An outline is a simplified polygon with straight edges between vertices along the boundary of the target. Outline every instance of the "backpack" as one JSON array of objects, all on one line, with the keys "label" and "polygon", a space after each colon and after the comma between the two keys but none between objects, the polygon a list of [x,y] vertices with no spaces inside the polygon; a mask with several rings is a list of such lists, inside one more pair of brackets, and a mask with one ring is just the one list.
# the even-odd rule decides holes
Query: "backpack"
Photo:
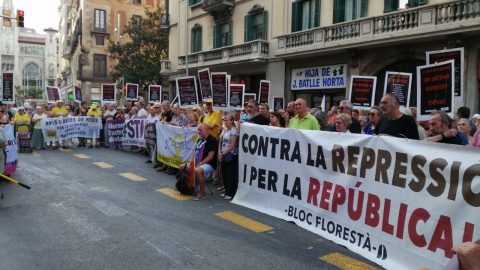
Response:
[{"label": "backpack", "polygon": [[192,195],[194,194],[193,189],[190,189],[188,183],[189,180],[186,172],[187,164],[185,164],[184,169],[176,174],[176,177],[177,181],[175,185],[176,188],[181,194],[186,195]]}]

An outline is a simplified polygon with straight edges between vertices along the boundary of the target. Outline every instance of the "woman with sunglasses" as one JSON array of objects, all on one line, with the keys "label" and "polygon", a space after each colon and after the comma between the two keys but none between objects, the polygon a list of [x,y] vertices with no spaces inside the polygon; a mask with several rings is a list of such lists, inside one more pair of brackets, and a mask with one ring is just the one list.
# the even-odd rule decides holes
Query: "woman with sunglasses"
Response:
[{"label": "woman with sunglasses", "polygon": [[375,106],[371,108],[369,113],[368,115],[369,121],[366,125],[363,130],[363,134],[369,135],[373,135],[375,133],[375,129],[379,121],[382,118],[383,114],[381,107]]}]

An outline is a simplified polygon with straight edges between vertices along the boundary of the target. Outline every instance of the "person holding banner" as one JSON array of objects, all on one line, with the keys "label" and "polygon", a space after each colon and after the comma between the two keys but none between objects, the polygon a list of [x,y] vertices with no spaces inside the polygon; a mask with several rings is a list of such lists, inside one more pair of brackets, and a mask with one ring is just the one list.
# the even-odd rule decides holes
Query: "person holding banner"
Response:
[{"label": "person holding banner", "polygon": [[285,120],[280,113],[281,112],[275,111],[273,112],[271,112],[269,116],[270,122],[270,126],[285,128],[286,125]]},{"label": "person holding banner", "polygon": [[247,122],[259,125],[268,125],[270,124],[270,120],[261,114],[260,115],[258,102],[255,100],[251,100],[248,102],[247,109]]},{"label": "person holding banner", "polygon": [[459,136],[457,130],[451,127],[451,119],[449,115],[445,112],[441,111],[436,111],[431,114],[429,121],[429,129],[427,132],[427,138],[423,140],[425,141],[444,143],[451,144],[463,145],[462,139]]},{"label": "person holding banner", "polygon": [[[86,101],[82,101],[80,104],[79,108],[77,108],[74,112],[74,116],[87,116],[88,109],[88,105]],[[83,137],[78,137],[79,145],[78,143],[77,147],[86,147],[86,141],[87,139]]]},{"label": "person holding banner", "polygon": [[37,150],[43,149],[47,149],[46,148],[44,144],[44,138],[43,136],[41,123],[42,119],[46,119],[48,117],[47,116],[44,112],[43,108],[40,106],[36,106],[37,113],[33,115],[32,119],[32,123],[34,124],[33,130],[32,132],[31,147]]},{"label": "person holding banner", "polygon": [[369,121],[366,125],[363,130],[363,134],[368,135],[373,135],[375,134],[375,130],[378,123],[383,116],[383,112],[381,108],[377,106],[375,106],[371,108],[369,113],[368,114]]},{"label": "person holding banner", "polygon": [[312,116],[308,110],[307,109],[306,102],[304,99],[300,98],[295,101],[295,110],[297,114],[297,115],[290,120],[289,125],[290,128],[309,130],[320,130],[318,122],[316,118]]},{"label": "person holding banner", "polygon": [[348,114],[352,119],[352,123],[349,128],[349,131],[352,133],[360,134],[361,132],[361,127],[359,122],[357,119],[353,118],[353,104],[348,100],[344,100],[342,101],[341,101],[339,106],[338,107],[338,114],[343,114],[341,113]]},{"label": "person holding banner", "polygon": [[337,115],[335,123],[336,128],[336,132],[345,133],[351,133],[349,129],[349,127],[352,123],[352,119],[353,119],[350,115],[346,114],[341,114]]},{"label": "person holding banner", "polygon": [[377,135],[398,137],[419,140],[419,135],[417,125],[415,119],[412,117],[404,114],[400,112],[398,98],[395,94],[391,93],[387,93],[381,98],[380,106],[385,116],[380,120],[376,128],[375,133]]},{"label": "person holding banner", "polygon": [[205,193],[205,175],[212,173],[216,170],[217,166],[218,141],[210,133],[210,129],[207,124],[203,123],[198,126],[198,131],[200,139],[197,143],[197,149],[193,158],[194,160],[195,168],[192,168],[191,162],[184,164],[180,165],[179,171],[183,171],[186,165],[188,174],[195,173],[196,180],[199,184],[200,189],[198,194],[194,199],[194,201],[204,200],[207,197]]},{"label": "person holding banner", "polygon": [[[68,116],[68,112],[64,106],[63,108],[63,101],[61,100],[57,100],[56,102],[57,106],[53,108],[52,109],[50,113],[50,118],[52,118]],[[62,140],[62,148],[64,149],[68,149],[68,147],[66,141],[67,140]],[[59,142],[57,141],[55,147],[54,145],[53,149],[58,149],[59,147]]]},{"label": "person holding banner", "polygon": [[[89,109],[86,116],[90,116],[94,117],[97,116],[101,118],[102,117],[102,113],[101,111],[97,109],[97,104],[93,104],[92,103],[90,111]],[[90,141],[90,146],[89,144],[88,148],[93,148],[93,142],[94,138],[91,138]],[[98,139],[96,139],[96,143],[95,147],[98,148],[100,148],[100,143]]]}]

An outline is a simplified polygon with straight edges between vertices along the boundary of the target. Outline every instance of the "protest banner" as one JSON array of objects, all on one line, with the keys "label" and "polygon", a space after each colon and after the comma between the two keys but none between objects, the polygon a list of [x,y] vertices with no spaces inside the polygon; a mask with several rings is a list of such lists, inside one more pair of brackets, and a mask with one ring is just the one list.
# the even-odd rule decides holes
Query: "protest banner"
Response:
[{"label": "protest banner", "polygon": [[[149,99],[149,103],[161,102],[162,86],[160,85],[149,85],[149,94],[148,92]],[[169,99],[164,99],[167,100]]]},{"label": "protest banner", "polygon": [[45,142],[53,142],[57,141],[64,140],[71,138],[81,137],[86,138],[99,138],[100,131],[101,125],[101,118],[97,116],[80,116],[78,117],[62,117],[42,119],[41,123],[43,136]]},{"label": "protest banner", "polygon": [[177,78],[176,81],[177,90],[179,105],[182,108],[190,108],[194,107],[199,106],[198,98],[197,95],[197,91],[196,78],[193,76],[188,76],[190,77],[185,77]]},{"label": "protest banner", "polygon": [[239,188],[232,202],[292,222],[339,244],[388,269],[417,269],[423,267],[439,270],[453,255],[451,247],[462,242],[480,239],[480,219],[478,212],[480,205],[480,181],[476,180],[480,174],[478,160],[479,148],[427,142],[390,137],[376,137],[354,134],[277,128],[244,123],[239,138]]},{"label": "protest banner", "polygon": [[229,104],[231,108],[241,109],[243,108],[244,100],[245,85],[243,84],[230,84],[229,100]]},{"label": "protest banner", "polygon": [[213,98],[212,89],[212,85],[209,68],[205,68],[207,69],[202,69],[198,71],[199,82],[200,86],[202,102]]},{"label": "protest banner", "polygon": [[373,105],[375,99],[376,77],[372,76],[351,76],[351,85],[350,90],[349,99],[352,103],[355,109],[362,109],[369,110]]},{"label": "protest banner", "polygon": [[196,144],[198,137],[197,128],[184,128],[156,122],[157,142],[157,159],[167,165],[177,168],[182,164],[186,163],[191,160],[196,148]]},{"label": "protest banner", "polygon": [[417,117],[417,121],[424,121],[429,120],[430,114],[435,111],[443,111],[449,114],[449,116],[453,118],[454,98],[454,63],[453,59],[448,61],[436,64],[421,66],[417,66],[417,104],[418,102]]},{"label": "protest banner", "polygon": [[45,89],[47,96],[48,103],[52,103],[55,104],[57,100],[62,100],[61,98],[61,94],[59,88],[57,87],[50,86],[46,86]]},{"label": "protest banner", "polygon": [[258,100],[259,104],[268,104],[269,99],[270,87],[271,82],[266,80],[262,80],[260,81],[259,92],[259,98]]},{"label": "protest banner", "polygon": [[273,110],[276,111],[283,109],[284,109],[284,97],[273,97]]},{"label": "protest banner", "polygon": [[426,52],[427,65],[432,64],[439,63],[451,60],[455,61],[454,62],[454,96],[461,98],[464,92],[464,47],[460,48],[457,48],[445,50],[436,51],[432,51]]},{"label": "protest banner", "polygon": [[137,119],[133,118],[135,119],[125,119],[123,133],[122,145],[130,145],[142,147],[145,147],[145,140],[144,136],[145,130],[145,123],[146,119]]},{"label": "protest banner", "polygon": [[107,120],[105,126],[106,133],[105,133],[109,146],[120,146],[122,145],[123,137],[124,124],[125,120],[123,119],[110,119],[112,120]]},{"label": "protest banner", "polygon": [[5,104],[15,104],[14,86],[14,76],[13,72],[2,72],[2,103]]},{"label": "protest banner", "polygon": [[213,102],[212,101],[213,108],[218,110],[222,110],[228,107],[228,95],[229,87],[228,82],[227,73],[223,72],[212,72],[211,75],[212,86]]},{"label": "protest banner", "polygon": [[139,96],[138,98],[139,85],[137,84],[127,83],[126,86],[126,100],[129,101],[138,101]]},{"label": "protest banner", "polygon": [[73,93],[74,91],[74,101],[80,103],[83,101],[82,89],[78,86],[74,86]]},{"label": "protest banner", "polygon": [[5,148],[5,173],[3,174],[9,175],[15,173],[17,167],[18,161],[18,148],[16,139],[14,133],[14,125],[8,124],[3,127],[2,128],[5,138],[8,143],[8,144]]},{"label": "protest banner", "polygon": [[256,94],[254,93],[244,93],[244,102],[248,102],[250,100],[256,100]]},{"label": "protest banner", "polygon": [[116,85],[114,84],[102,84],[101,87],[101,102],[102,104],[109,103],[115,103],[116,101]]},{"label": "protest banner", "polygon": [[291,78],[291,90],[327,89],[344,88],[346,87],[346,76],[347,64],[337,64],[339,65],[322,66],[303,68],[296,69],[292,69]]},{"label": "protest banner", "polygon": [[384,91],[384,95],[387,93],[392,93],[396,95],[399,101],[399,107],[409,107],[409,102],[411,90],[412,77],[412,73],[407,73],[393,72],[387,71],[385,78]]}]

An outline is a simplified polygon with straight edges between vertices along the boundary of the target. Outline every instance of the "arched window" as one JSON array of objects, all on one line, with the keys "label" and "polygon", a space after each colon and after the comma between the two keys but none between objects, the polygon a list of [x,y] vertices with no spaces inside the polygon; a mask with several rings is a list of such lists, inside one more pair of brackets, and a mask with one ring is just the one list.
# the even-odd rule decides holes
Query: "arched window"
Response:
[{"label": "arched window", "polygon": [[42,87],[42,80],[43,76],[42,72],[40,68],[37,64],[33,63],[31,63],[26,65],[22,73],[22,84],[23,86],[27,86]]}]

